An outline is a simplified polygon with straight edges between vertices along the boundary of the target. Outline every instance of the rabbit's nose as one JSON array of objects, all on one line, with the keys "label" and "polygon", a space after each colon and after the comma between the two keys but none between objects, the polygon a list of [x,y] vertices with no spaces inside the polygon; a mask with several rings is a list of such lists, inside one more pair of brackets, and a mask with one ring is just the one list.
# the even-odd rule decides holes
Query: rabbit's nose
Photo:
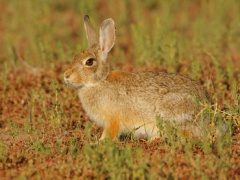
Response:
[{"label": "rabbit's nose", "polygon": [[70,77],[71,73],[70,71],[66,71],[64,74],[64,77],[67,79]]}]

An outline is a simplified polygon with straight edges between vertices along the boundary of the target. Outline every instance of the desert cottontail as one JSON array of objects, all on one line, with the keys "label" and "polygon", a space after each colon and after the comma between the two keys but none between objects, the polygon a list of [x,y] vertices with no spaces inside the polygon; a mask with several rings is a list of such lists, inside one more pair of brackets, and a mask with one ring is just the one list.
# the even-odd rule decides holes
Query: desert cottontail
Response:
[{"label": "desert cottontail", "polygon": [[88,41],[88,49],[76,55],[75,56],[71,65],[64,73],[64,79],[67,85],[71,86],[77,89],[80,100],[84,109],[92,121],[104,128],[100,141],[108,136],[114,139],[128,132],[133,132],[135,137],[142,137],[148,139],[153,139],[159,136],[159,130],[157,127],[157,122],[156,117],[160,116],[163,121],[170,121],[180,126],[192,123],[196,114],[202,109],[199,105],[199,101],[206,102],[210,101],[207,93],[199,83],[184,76],[175,74],[170,74],[163,72],[141,72],[131,73],[119,71],[111,71],[107,59],[109,51],[112,49],[115,39],[115,22],[111,19],[107,19],[101,24],[99,38],[98,37],[95,30],[90,21],[87,15],[84,18],[84,25]]}]

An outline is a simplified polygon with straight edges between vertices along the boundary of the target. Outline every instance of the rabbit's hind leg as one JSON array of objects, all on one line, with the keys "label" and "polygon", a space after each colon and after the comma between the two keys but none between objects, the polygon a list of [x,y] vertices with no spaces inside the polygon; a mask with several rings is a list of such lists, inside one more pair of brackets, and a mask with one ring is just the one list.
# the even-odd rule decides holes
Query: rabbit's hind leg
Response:
[{"label": "rabbit's hind leg", "polygon": [[134,137],[137,138],[143,138],[147,139],[151,141],[155,139],[160,137],[159,129],[158,128],[155,123],[151,123],[150,121],[150,123],[138,126],[136,129],[134,133]]}]

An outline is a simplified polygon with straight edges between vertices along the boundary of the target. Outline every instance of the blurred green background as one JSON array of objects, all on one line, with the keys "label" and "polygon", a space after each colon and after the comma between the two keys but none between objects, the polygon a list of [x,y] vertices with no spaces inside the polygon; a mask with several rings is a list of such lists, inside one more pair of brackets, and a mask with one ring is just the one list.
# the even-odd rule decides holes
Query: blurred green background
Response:
[{"label": "blurred green background", "polygon": [[226,65],[239,58],[240,40],[240,1],[236,0],[194,0],[196,1],[188,0],[181,1],[173,0],[166,1],[160,0],[125,0],[121,1],[79,0],[28,0],[24,1],[16,0],[1,0],[1,22],[0,26],[1,38],[1,53],[0,58],[1,62],[8,61],[13,64],[20,59],[35,66],[54,66],[55,61],[61,61],[65,62],[71,60],[72,55],[86,48],[86,40],[83,25],[83,15],[88,14],[97,29],[103,20],[110,17],[116,22],[117,36],[115,48],[112,54],[113,63],[118,61],[126,63],[133,61],[142,64],[158,63],[164,65],[172,71],[177,71],[181,63],[186,60],[190,63],[194,63],[198,61],[202,61],[207,58],[216,58],[219,63]]}]

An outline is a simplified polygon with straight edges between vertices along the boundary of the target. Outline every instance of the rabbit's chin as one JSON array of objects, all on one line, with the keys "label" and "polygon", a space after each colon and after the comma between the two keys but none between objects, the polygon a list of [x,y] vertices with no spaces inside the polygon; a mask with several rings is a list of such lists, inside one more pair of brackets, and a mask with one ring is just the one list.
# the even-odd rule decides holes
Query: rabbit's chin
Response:
[{"label": "rabbit's chin", "polygon": [[70,87],[75,89],[79,89],[78,90],[82,88],[83,87],[85,86],[82,84],[75,84],[69,81],[64,80],[66,81],[65,82],[69,88]]},{"label": "rabbit's chin", "polygon": [[87,88],[92,87],[93,87],[96,85],[92,83],[80,84],[76,84],[69,82],[65,82],[67,85],[68,86],[75,89],[79,90],[83,88],[84,87],[89,87]]},{"label": "rabbit's chin", "polygon": [[74,89],[80,90],[81,89],[85,86],[83,85],[79,85],[67,84],[68,86]]}]

